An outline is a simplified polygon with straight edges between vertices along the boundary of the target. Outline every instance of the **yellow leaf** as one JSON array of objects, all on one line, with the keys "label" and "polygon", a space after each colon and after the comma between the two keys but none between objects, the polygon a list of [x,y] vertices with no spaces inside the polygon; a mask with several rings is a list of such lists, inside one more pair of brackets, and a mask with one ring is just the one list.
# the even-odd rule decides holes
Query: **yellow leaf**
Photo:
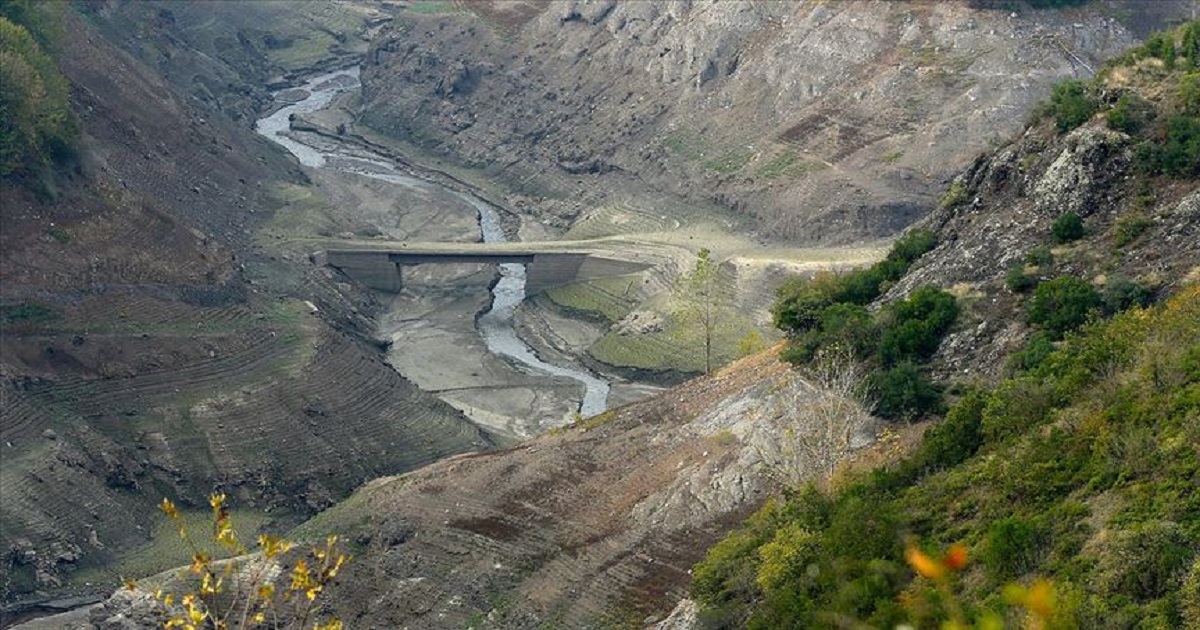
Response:
[{"label": "yellow leaf", "polygon": [[912,568],[919,574],[927,578],[935,580],[939,580],[945,577],[946,573],[946,568],[942,563],[932,558],[915,546],[915,544],[910,543],[906,549],[905,554],[905,558]]},{"label": "yellow leaf", "polygon": [[1047,580],[1043,579],[1038,579],[1029,589],[1026,605],[1033,614],[1044,620],[1049,619],[1053,614],[1056,599],[1053,584]]},{"label": "yellow leaf", "polygon": [[163,498],[159,505],[160,510],[170,518],[177,521],[179,517],[178,511],[174,503],[167,498]]}]

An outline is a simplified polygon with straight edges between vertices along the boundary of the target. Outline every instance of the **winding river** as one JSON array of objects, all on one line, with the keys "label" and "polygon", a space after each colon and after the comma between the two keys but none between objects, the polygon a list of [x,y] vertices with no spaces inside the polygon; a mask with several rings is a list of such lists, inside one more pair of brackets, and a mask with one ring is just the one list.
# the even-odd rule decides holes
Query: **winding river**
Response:
[{"label": "winding river", "polygon": [[[314,112],[328,106],[337,94],[359,88],[358,68],[353,68],[314,77],[301,87],[276,93],[276,98],[291,103],[256,122],[255,129],[259,134],[285,147],[306,167],[327,169],[361,175],[416,189],[440,188],[460,198],[478,211],[480,229],[484,242],[502,242],[506,240],[497,209],[483,199],[469,193],[445,188],[434,182],[414,176],[380,155],[364,155],[364,149],[355,146],[353,152],[316,148],[287,136],[290,115]],[[499,265],[500,280],[493,286],[491,308],[476,319],[476,326],[489,352],[507,357],[538,372],[572,379],[584,385],[584,394],[578,413],[585,417],[605,411],[610,387],[608,382],[589,372],[545,362],[517,335],[513,322],[516,307],[525,299],[525,264],[507,263]]]}]

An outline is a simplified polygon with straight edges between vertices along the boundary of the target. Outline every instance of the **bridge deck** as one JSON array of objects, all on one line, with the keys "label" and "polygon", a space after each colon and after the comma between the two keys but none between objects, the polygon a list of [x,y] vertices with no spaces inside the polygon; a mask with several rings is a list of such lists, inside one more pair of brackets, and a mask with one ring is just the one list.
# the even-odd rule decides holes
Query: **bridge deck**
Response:
[{"label": "bridge deck", "polygon": [[487,264],[518,263],[527,264],[527,293],[533,294],[552,287],[582,280],[635,273],[645,270],[650,265],[634,256],[622,256],[614,252],[580,247],[578,242],[552,242],[478,243],[371,243],[361,246],[357,243],[352,247],[329,247],[324,251],[325,262],[371,287],[396,293],[403,286],[401,269],[403,265],[438,263],[476,263]]}]

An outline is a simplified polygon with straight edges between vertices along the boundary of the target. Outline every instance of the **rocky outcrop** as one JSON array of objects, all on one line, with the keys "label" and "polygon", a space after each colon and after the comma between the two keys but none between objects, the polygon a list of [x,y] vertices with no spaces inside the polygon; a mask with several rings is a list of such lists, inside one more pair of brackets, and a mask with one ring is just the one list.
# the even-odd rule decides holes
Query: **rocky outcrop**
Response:
[{"label": "rocky outcrop", "polygon": [[651,189],[672,191],[694,203],[717,203],[757,217],[764,234],[799,241],[841,242],[893,233],[930,210],[948,179],[981,152],[1017,132],[1031,107],[1060,78],[1088,76],[1105,59],[1135,42],[1138,30],[1187,10],[1186,3],[1122,1],[1123,22],[1101,5],[1063,10],[990,10],[965,2],[861,2],[724,3],[649,2],[462,3],[462,11],[434,16],[400,13],[394,26],[375,41],[364,64],[364,111],[361,122],[502,179],[544,211],[567,215]]},{"label": "rocky outcrop", "polygon": [[[935,285],[957,293],[965,311],[938,351],[937,370],[950,379],[994,379],[1004,372],[1006,357],[1020,347],[1032,329],[1025,323],[1026,298],[1005,285],[1007,272],[1017,267],[1040,279],[1069,275],[1088,280],[1099,288],[1116,279],[1134,281],[1163,296],[1195,276],[1200,253],[1200,187],[1194,180],[1149,179],[1134,163],[1131,137],[1108,129],[1101,117],[1065,135],[1059,135],[1049,120],[1030,127],[1017,140],[978,160],[956,179],[944,204],[918,225],[936,231],[941,242],[886,294],[883,301],[899,299],[918,286]],[[1056,244],[1050,232],[1053,221],[1069,211],[1083,218],[1087,235],[1073,244]],[[1050,261],[1037,266],[1029,262],[1030,251],[1041,249]],[[1136,221],[1139,232],[1132,238],[1120,234]]]}]

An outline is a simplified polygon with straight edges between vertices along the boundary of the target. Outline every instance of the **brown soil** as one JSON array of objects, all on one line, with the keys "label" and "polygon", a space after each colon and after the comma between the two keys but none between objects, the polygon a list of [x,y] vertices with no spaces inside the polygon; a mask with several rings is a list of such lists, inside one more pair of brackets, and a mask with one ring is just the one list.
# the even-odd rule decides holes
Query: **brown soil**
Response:
[{"label": "brown soil", "polygon": [[268,193],[281,183],[303,187],[306,177],[280,151],[219,115],[200,110],[149,69],[108,44],[91,26],[68,13],[61,64],[74,87],[74,107],[85,131],[80,171],[59,178],[53,199],[36,196],[22,182],[0,181],[0,452],[3,489],[0,582],[4,604],[62,594],[76,569],[107,566],[133,547],[146,544],[159,518],[153,504],[168,495],[186,507],[203,505],[206,493],[218,488],[288,524],[329,505],[368,479],[411,469],[447,455],[488,446],[488,440],[459,413],[400,378],[365,340],[376,303],[301,257],[256,245],[253,234],[279,204]]}]

